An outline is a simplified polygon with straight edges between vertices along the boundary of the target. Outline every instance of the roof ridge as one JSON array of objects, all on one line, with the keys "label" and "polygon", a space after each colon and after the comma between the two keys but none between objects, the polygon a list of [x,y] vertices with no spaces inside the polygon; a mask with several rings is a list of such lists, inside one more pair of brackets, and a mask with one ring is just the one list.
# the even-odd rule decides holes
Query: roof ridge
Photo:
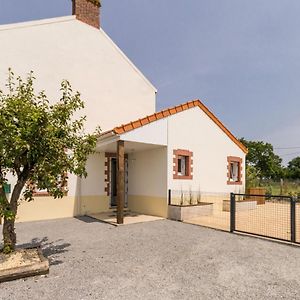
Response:
[{"label": "roof ridge", "polygon": [[13,23],[5,24],[0,25],[0,31],[11,30],[15,29],[19,29],[29,27],[40,26],[49,24],[56,23],[71,21],[76,19],[74,15],[70,15],[68,16],[63,16],[50,18],[34,20],[27,21],[21,22],[17,22]]}]

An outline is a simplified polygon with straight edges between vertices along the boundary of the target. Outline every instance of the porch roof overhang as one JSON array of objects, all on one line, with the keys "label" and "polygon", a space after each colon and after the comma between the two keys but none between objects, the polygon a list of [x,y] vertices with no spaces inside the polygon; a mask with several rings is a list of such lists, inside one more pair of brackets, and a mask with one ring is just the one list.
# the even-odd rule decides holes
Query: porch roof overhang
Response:
[{"label": "porch roof overhang", "polygon": [[119,134],[113,131],[106,132],[98,137],[96,148],[96,152],[107,152],[116,153],[117,149],[117,142],[120,140],[124,141],[125,153],[131,153],[135,152],[151,150],[157,148],[167,146],[167,135],[166,124],[157,124],[154,126],[139,128],[139,130],[133,131],[126,133]]},{"label": "porch roof overhang", "polygon": [[121,132],[117,130],[111,130],[103,133],[98,136],[96,151],[103,152],[116,152],[116,145],[119,140],[125,141],[125,152],[128,153],[136,151],[142,151],[149,150],[160,147],[167,146],[167,133],[168,129],[167,122],[167,118],[159,120],[155,122],[150,122],[144,126],[137,126],[131,130],[123,131]]}]

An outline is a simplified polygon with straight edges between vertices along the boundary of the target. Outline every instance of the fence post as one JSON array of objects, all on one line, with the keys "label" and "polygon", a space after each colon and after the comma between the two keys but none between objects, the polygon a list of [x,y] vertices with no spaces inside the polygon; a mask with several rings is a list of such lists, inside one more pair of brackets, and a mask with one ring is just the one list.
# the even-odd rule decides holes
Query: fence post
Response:
[{"label": "fence post", "polygon": [[291,225],[290,223],[291,229],[291,242],[296,242],[296,201],[295,197],[291,197],[290,200],[290,217]]},{"label": "fence post", "polygon": [[232,234],[235,230],[235,224],[236,210],[235,195],[234,193],[230,193],[230,231]]},{"label": "fence post", "polygon": [[169,189],[168,192],[168,205],[171,205],[171,189]]}]

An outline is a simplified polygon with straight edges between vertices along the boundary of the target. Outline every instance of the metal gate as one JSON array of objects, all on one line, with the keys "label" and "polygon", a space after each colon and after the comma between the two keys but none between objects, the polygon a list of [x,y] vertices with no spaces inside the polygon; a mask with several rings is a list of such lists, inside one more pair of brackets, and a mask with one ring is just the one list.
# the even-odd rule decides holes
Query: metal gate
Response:
[{"label": "metal gate", "polygon": [[230,197],[230,232],[239,232],[264,237],[296,243],[300,243],[300,202],[297,198],[289,196],[260,195],[246,194],[240,194],[232,193]]}]

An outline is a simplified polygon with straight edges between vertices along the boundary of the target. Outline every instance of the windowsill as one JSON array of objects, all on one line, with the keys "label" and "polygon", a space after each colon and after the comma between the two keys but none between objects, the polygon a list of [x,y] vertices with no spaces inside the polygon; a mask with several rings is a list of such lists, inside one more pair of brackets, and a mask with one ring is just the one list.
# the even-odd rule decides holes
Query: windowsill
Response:
[{"label": "windowsill", "polygon": [[192,175],[173,175],[173,179],[179,179],[188,180],[192,180],[193,179]]},{"label": "windowsill", "polygon": [[242,181],[227,181],[227,184],[230,185],[242,185]]},{"label": "windowsill", "polygon": [[[33,192],[33,197],[50,197],[51,195],[47,192],[35,192],[34,194]],[[65,192],[63,196],[66,197],[64,196],[68,196],[68,192]]]},{"label": "windowsill", "polygon": [[33,197],[42,197],[49,196],[51,195],[47,192],[35,192],[34,194],[33,192]]}]

